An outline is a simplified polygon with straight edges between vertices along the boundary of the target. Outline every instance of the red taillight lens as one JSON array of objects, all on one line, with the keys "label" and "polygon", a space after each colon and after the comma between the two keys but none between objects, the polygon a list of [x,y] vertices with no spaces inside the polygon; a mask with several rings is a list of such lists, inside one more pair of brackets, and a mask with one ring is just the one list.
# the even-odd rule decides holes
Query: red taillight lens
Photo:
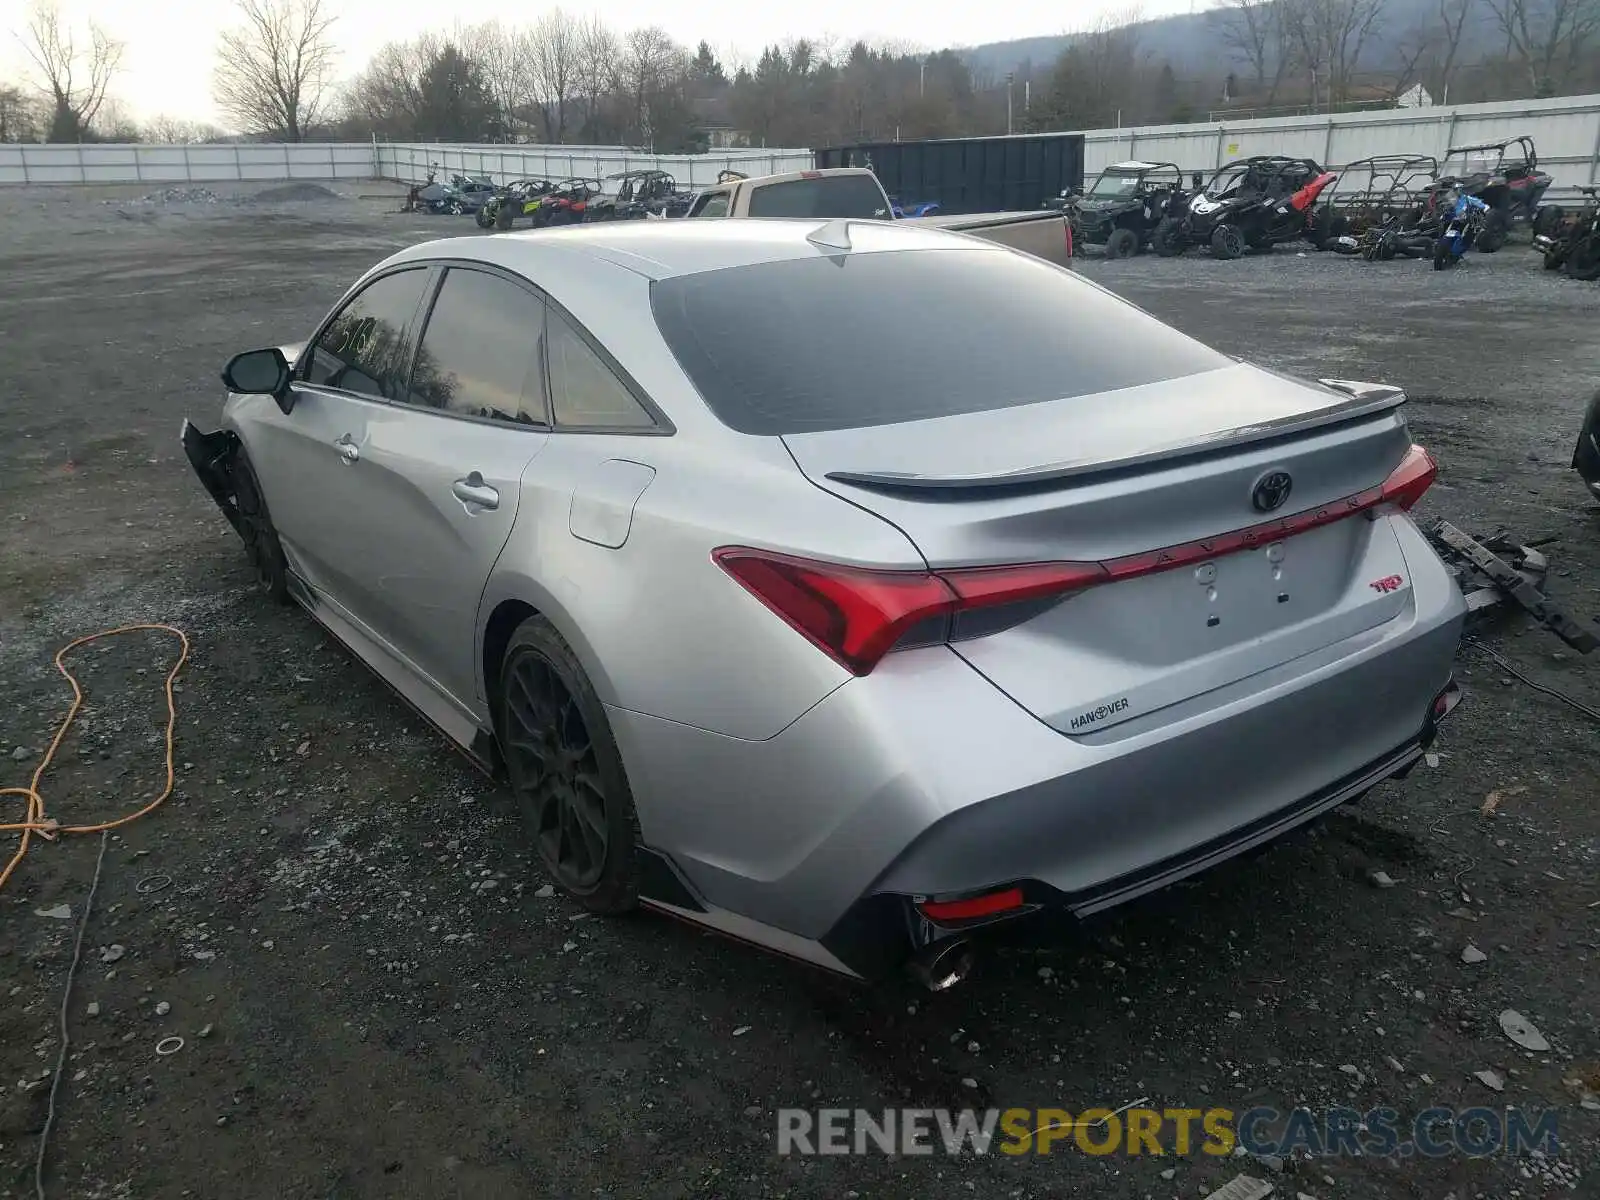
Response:
[{"label": "red taillight lens", "polygon": [[1099,564],[1053,563],[962,569],[941,572],[878,570],[810,560],[746,547],[723,547],[712,554],[717,564],[782,619],[853,673],[867,675],[909,630],[925,621],[950,617],[963,611],[1062,595],[1107,578]]},{"label": "red taillight lens", "polygon": [[938,922],[947,922],[967,920],[994,915],[1024,907],[1024,897],[1020,888],[1012,888],[975,897],[949,901],[924,901],[916,906],[928,919]]},{"label": "red taillight lens", "polygon": [[1381,489],[1383,501],[1393,503],[1406,510],[1410,510],[1434,482],[1437,475],[1437,466],[1431,455],[1422,446],[1413,444],[1401,463],[1384,482]]}]

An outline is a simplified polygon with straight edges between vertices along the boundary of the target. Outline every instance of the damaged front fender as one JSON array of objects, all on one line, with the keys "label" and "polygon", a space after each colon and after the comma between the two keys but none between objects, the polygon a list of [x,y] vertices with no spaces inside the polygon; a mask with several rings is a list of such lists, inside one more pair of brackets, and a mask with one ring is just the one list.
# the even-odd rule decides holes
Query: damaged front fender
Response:
[{"label": "damaged front fender", "polygon": [[185,418],[180,435],[184,451],[201,482],[236,532],[244,534],[234,480],[233,466],[241,447],[238,437],[228,429],[205,434]]}]

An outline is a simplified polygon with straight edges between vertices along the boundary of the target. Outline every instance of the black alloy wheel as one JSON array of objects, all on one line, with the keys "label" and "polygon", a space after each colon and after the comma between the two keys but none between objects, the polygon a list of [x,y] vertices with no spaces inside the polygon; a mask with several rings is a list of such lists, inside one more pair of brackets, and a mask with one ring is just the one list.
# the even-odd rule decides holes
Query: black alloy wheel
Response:
[{"label": "black alloy wheel", "polygon": [[597,913],[619,913],[635,907],[638,892],[637,825],[630,788],[602,705],[568,644],[544,618],[532,616],[513,635],[499,676],[497,726],[510,788],[543,866],[557,885]]}]

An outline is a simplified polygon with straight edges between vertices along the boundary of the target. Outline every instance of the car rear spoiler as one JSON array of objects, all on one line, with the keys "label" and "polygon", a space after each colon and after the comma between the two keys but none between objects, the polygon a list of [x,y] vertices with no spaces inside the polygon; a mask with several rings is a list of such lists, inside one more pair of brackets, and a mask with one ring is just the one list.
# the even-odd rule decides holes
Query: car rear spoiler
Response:
[{"label": "car rear spoiler", "polygon": [[1106,460],[1045,463],[1016,470],[978,475],[939,475],[886,471],[839,470],[825,473],[831,481],[885,491],[938,491],[1038,487],[1125,472],[1156,464],[1214,456],[1244,446],[1302,434],[1315,429],[1367,419],[1400,407],[1407,399],[1401,388],[1332,379],[1318,380],[1321,385],[1350,398],[1310,413],[1302,413],[1174,442],[1139,454]]}]

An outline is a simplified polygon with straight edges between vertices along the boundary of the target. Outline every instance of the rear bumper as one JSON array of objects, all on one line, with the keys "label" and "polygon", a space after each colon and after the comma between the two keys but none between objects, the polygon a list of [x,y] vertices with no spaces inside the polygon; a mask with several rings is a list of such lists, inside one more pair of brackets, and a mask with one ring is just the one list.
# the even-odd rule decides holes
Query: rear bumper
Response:
[{"label": "rear bumper", "polygon": [[1434,701],[1449,684],[1464,608],[1458,588],[1409,521],[1401,538],[1414,581],[1412,606],[1384,626],[1145,718],[1074,739],[1045,726],[944,647],[893,654],[871,675],[847,683],[777,736],[762,742],[739,741],[619,709],[610,714],[633,788],[645,841],[669,859],[701,903],[819,945],[858,973],[875,973],[925,940],[952,934],[923,923],[911,907],[913,899],[957,897],[1018,884],[1035,904],[1087,913],[1110,907],[1265,843],[1411,766],[1432,734]]}]

